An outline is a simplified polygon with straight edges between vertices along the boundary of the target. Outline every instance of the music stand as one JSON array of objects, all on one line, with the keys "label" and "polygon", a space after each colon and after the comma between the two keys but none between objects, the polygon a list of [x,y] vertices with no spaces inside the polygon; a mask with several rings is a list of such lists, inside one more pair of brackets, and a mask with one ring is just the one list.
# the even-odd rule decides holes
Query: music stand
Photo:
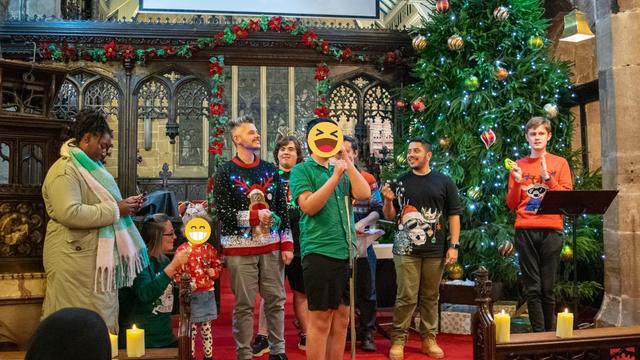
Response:
[{"label": "music stand", "polygon": [[571,218],[573,236],[572,240],[573,260],[574,265],[573,274],[574,312],[578,315],[578,298],[576,294],[577,277],[576,234],[578,216],[585,214],[601,215],[605,213],[611,203],[618,193],[618,190],[577,190],[573,191],[548,191],[541,202],[536,214],[540,215],[549,214],[561,214]]}]

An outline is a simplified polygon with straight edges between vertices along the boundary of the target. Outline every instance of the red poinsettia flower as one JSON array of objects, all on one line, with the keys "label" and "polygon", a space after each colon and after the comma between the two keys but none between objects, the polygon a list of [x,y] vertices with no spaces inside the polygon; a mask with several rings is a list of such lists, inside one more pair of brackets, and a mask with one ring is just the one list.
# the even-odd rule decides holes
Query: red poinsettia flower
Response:
[{"label": "red poinsettia flower", "polygon": [[166,55],[173,55],[178,51],[172,46],[166,46],[164,49]]},{"label": "red poinsettia flower", "polygon": [[156,57],[157,55],[157,53],[155,49],[153,47],[146,52],[146,57],[150,60]]},{"label": "red poinsettia flower", "polygon": [[216,93],[213,95],[217,98],[222,98],[224,95],[224,87],[222,86],[218,86]]},{"label": "red poinsettia flower", "polygon": [[130,44],[122,49],[122,58],[125,60],[129,59],[134,57],[135,53],[135,51],[134,49]]},{"label": "red poinsettia flower", "polygon": [[257,32],[261,30],[260,25],[258,20],[252,19],[249,23],[248,30],[253,32]]},{"label": "red poinsettia flower", "polygon": [[296,21],[292,19],[287,19],[287,20],[282,26],[283,29],[287,31],[291,31],[297,27],[298,25],[297,21]]},{"label": "red poinsettia flower", "polygon": [[211,176],[208,181],[207,187],[207,191],[208,193],[212,192],[215,184],[215,180],[214,176]]},{"label": "red poinsettia flower", "polygon": [[224,132],[224,128],[222,127],[217,127],[215,133],[214,132],[214,137],[218,137],[222,135]]},{"label": "red poinsettia flower", "polygon": [[315,41],[318,37],[316,33],[312,30],[309,30],[302,35],[302,40],[305,45],[309,47],[313,47],[315,45]]},{"label": "red poinsettia flower", "polygon": [[224,143],[216,140],[217,141],[214,141],[212,145],[208,147],[208,152],[211,154],[217,155],[221,155],[224,147]]},{"label": "red poinsettia flower", "polygon": [[223,69],[219,62],[217,61],[216,61],[212,63],[209,63],[209,72],[211,76],[216,75],[222,74],[223,70]]},{"label": "red poinsettia flower", "polygon": [[224,113],[224,109],[223,104],[219,103],[210,103],[209,108],[211,116],[212,115],[220,115]]},{"label": "red poinsettia flower", "polygon": [[326,40],[323,40],[320,46],[322,54],[328,54],[330,49],[329,44],[330,43]]},{"label": "red poinsettia flower", "polygon": [[238,25],[233,25],[231,29],[236,36],[237,39],[244,39],[248,37],[249,33],[247,30],[243,29]]},{"label": "red poinsettia flower", "polygon": [[324,80],[327,76],[329,72],[329,68],[326,65],[322,64],[318,64],[316,68],[316,72],[315,77],[316,80],[320,81]]},{"label": "red poinsettia flower", "polygon": [[397,60],[397,56],[394,52],[388,51],[390,52],[386,52],[384,56],[384,62],[387,63],[395,63]]},{"label": "red poinsettia flower", "polygon": [[46,59],[50,59],[51,57],[51,52],[49,49],[50,44],[47,42],[43,42],[45,43],[40,43],[39,48],[39,53],[41,58]]},{"label": "red poinsettia flower", "polygon": [[282,24],[282,17],[280,16],[275,16],[271,18],[271,19],[268,23],[268,27],[273,30],[278,31],[280,31]]},{"label": "red poinsettia flower", "polygon": [[116,41],[111,41],[103,46],[103,47],[105,51],[105,55],[107,59],[113,59],[117,57],[117,46],[115,42]]},{"label": "red poinsettia flower", "polygon": [[342,53],[340,57],[341,62],[342,61],[345,61],[350,60],[352,56],[352,52],[350,48],[345,48]]},{"label": "red poinsettia flower", "polygon": [[317,107],[314,111],[315,115],[320,118],[327,118],[329,115],[329,109],[325,106],[320,106],[322,107]]},{"label": "red poinsettia flower", "polygon": [[75,60],[77,56],[76,48],[74,47],[70,47],[67,43],[63,43],[62,48],[63,55],[66,59]]}]

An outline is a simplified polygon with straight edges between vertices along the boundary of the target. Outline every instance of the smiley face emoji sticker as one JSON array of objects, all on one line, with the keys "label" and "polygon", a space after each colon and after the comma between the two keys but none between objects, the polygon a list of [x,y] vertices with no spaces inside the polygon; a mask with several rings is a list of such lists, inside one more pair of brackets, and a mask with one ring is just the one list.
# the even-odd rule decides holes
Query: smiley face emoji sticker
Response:
[{"label": "smiley face emoji sticker", "polygon": [[192,245],[198,245],[202,244],[208,240],[210,236],[211,232],[211,228],[209,224],[205,219],[196,217],[188,221],[185,227],[184,232],[185,236]]},{"label": "smiley face emoji sticker", "polygon": [[320,157],[325,158],[329,158],[335,156],[342,148],[344,138],[341,129],[334,122],[327,120],[316,123],[309,131],[307,137],[307,144],[311,152]]}]

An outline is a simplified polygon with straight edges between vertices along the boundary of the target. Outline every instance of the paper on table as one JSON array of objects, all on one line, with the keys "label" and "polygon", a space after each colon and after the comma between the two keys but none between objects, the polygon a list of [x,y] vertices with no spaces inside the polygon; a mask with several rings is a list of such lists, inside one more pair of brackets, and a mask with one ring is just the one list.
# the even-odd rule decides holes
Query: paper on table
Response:
[{"label": "paper on table", "polygon": [[357,239],[358,257],[367,257],[367,248],[383,235],[385,234],[384,230],[380,229],[368,229],[362,233],[357,233]]}]

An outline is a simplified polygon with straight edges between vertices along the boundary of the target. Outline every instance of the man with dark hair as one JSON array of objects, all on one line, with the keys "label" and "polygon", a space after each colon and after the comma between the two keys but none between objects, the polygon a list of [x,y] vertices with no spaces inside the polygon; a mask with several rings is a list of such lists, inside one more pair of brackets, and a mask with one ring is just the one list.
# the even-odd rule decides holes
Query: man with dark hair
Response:
[{"label": "man with dark hair", "polygon": [[[421,351],[434,358],[442,358],[445,354],[436,341],[438,314],[439,287],[445,263],[456,263],[458,256],[460,225],[458,191],[453,181],[446,176],[431,169],[428,163],[432,156],[431,144],[421,138],[415,138],[410,141],[407,151],[407,161],[412,170],[400,176],[391,184],[385,184],[382,191],[384,201],[383,210],[386,219],[393,220],[399,214],[399,229],[394,238],[393,252],[397,279],[397,295],[393,315],[392,344],[389,355],[391,360],[402,360],[404,356],[404,345],[415,308],[419,304],[420,320],[420,332],[422,339]],[[444,220],[445,216],[448,220],[450,238],[447,243]]]},{"label": "man with dark hair", "polygon": [[286,191],[280,180],[280,175],[274,165],[260,159],[256,154],[261,145],[260,136],[251,118],[243,117],[228,123],[232,138],[238,154],[230,161],[220,166],[215,175],[215,183],[213,191],[216,213],[221,223],[221,242],[230,274],[231,288],[235,296],[235,302],[233,314],[233,336],[236,343],[237,360],[247,360],[253,357],[251,342],[253,331],[253,311],[258,290],[265,301],[265,310],[271,347],[270,360],[286,359],[284,340],[284,305],[285,301],[284,278],[284,265],[289,263],[293,257],[293,244],[290,233],[287,209]]},{"label": "man with dark hair", "polygon": [[562,215],[538,215],[537,212],[546,191],[572,190],[572,178],[569,165],[565,159],[547,152],[547,144],[551,137],[551,124],[546,118],[534,117],[527,122],[525,135],[531,150],[530,155],[517,161],[510,172],[506,202],[509,208],[516,211],[515,232],[515,247],[519,254],[518,258],[524,283],[530,320],[534,332],[552,331],[555,327],[555,297],[553,291],[563,241],[561,235],[564,225]]},{"label": "man with dark hair", "polygon": [[[349,318],[349,263],[350,245],[355,255],[355,226],[351,209],[351,199],[366,200],[371,196],[369,185],[347,156],[331,165],[329,159],[313,153],[306,161],[294,167],[291,174],[290,187],[293,199],[299,206],[302,211],[300,223],[300,240],[304,283],[308,301],[307,360],[322,359],[329,360],[342,359],[346,340],[346,334]],[[314,119],[307,126],[307,135],[316,124],[329,121],[324,119]],[[345,196],[349,197],[345,204]]]},{"label": "man with dark hair", "polygon": [[[377,258],[372,244],[368,246],[365,232],[368,228],[375,225],[382,212],[382,200],[375,176],[363,170],[359,171],[369,185],[371,192],[371,196],[368,200],[354,202],[353,208],[355,224],[358,241],[358,258],[356,264],[356,287],[355,291],[356,303],[359,313],[357,336],[363,351],[371,352],[377,351],[373,336],[376,324],[376,314],[377,310],[375,280]],[[358,155],[358,141],[355,137],[344,135],[344,152],[339,153],[336,158],[341,159],[346,155],[354,165]]]},{"label": "man with dark hair", "polygon": [[[289,213],[290,226],[294,244],[294,256],[290,264],[285,266],[285,274],[287,278],[291,289],[293,293],[293,311],[300,328],[298,348],[302,350],[306,348],[307,314],[307,301],[302,274],[299,238],[300,230],[299,225],[300,213],[298,207],[291,203],[291,193],[289,190],[289,184],[290,172],[295,165],[301,162],[303,158],[301,145],[298,139],[293,135],[287,135],[276,138],[276,144],[273,153],[276,165],[278,165],[282,183],[287,188],[287,206]],[[269,351],[267,333],[267,326],[264,311],[264,301],[262,299],[259,314],[259,325],[252,349],[254,357],[261,356]]]}]

